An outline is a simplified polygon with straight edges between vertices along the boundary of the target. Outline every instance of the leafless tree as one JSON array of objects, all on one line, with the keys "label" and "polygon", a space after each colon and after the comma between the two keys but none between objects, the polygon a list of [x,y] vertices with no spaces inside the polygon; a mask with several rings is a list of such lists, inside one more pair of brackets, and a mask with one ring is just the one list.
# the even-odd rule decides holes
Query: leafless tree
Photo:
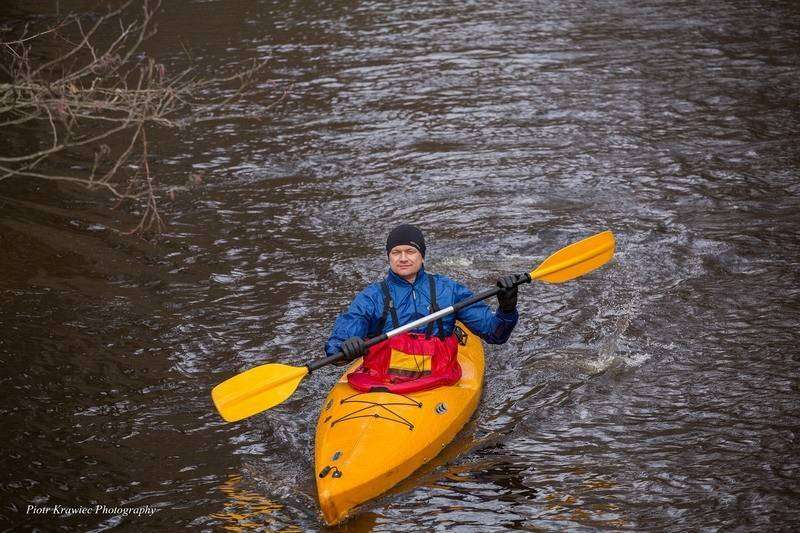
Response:
[{"label": "leafless tree", "polygon": [[[141,44],[156,31],[153,19],[160,6],[160,0],[131,1],[92,19],[84,15],[70,14],[42,28],[25,27],[17,37],[0,43],[4,60],[0,64],[0,134],[11,129],[38,125],[37,145],[4,142],[0,144],[0,179],[40,179],[74,183],[90,190],[105,189],[119,201],[141,202],[144,207],[141,219],[131,233],[159,232],[164,226],[158,203],[160,195],[148,161],[148,136],[154,128],[183,128],[200,122],[266,117],[266,111],[286,96],[287,89],[273,98],[271,103],[245,115],[231,114],[229,105],[254,87],[256,76],[266,63],[254,61],[252,65],[227,77],[209,79],[199,76],[193,67],[169,76],[164,66],[141,52]],[[68,154],[86,159],[85,170],[55,171],[46,163],[56,156]],[[58,50],[53,59],[42,59],[36,47],[46,41],[48,47],[57,42]],[[209,88],[234,85],[226,91],[228,96],[209,100],[201,95],[214,94]]]}]

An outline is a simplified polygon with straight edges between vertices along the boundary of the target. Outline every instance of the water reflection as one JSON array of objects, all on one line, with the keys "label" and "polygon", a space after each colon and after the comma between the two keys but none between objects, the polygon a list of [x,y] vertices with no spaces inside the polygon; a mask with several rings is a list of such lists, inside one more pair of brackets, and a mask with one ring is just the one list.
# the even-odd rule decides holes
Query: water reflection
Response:
[{"label": "water reflection", "polygon": [[218,489],[225,497],[223,510],[211,514],[210,518],[214,520],[215,527],[232,532],[242,532],[265,528],[272,531],[281,531],[287,533],[304,531],[298,526],[284,526],[276,527],[275,514],[283,509],[282,505],[265,498],[263,494],[254,491],[244,485],[241,475],[230,475]]}]

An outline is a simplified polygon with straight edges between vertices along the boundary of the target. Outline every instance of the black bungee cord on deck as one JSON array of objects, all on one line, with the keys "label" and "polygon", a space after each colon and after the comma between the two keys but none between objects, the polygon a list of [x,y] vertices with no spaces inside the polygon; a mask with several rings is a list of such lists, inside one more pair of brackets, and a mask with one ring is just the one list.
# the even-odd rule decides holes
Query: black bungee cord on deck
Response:
[{"label": "black bungee cord on deck", "polygon": [[[394,402],[384,403],[362,399],[354,399],[367,393],[358,393],[341,400],[342,405],[351,403],[366,404],[366,406],[345,415],[331,422],[331,427],[341,422],[358,418],[377,418],[406,425],[412,432],[415,426],[408,420],[389,407],[394,406],[405,406],[421,408],[423,404],[405,395],[384,391],[397,396],[399,396],[411,403]],[[359,414],[376,407],[378,407],[390,413],[394,418],[388,417],[376,412],[368,414]]]}]

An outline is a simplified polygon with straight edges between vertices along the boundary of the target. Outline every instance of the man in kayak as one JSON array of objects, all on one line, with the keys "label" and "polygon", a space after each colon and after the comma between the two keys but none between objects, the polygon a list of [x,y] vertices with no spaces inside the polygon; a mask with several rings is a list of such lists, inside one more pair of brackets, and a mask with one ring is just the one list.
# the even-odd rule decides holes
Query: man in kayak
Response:
[{"label": "man in kayak", "polygon": [[425,273],[424,266],[426,248],[423,234],[419,228],[405,224],[393,229],[388,235],[386,246],[390,269],[383,282],[371,284],[358,294],[347,311],[339,316],[324,350],[330,356],[342,350],[347,362],[366,355],[363,371],[371,371],[371,380],[392,383],[414,380],[416,384],[425,388],[456,382],[460,376],[456,355],[458,343],[455,321],[459,320],[489,344],[501,344],[507,341],[518,320],[516,276],[507,276],[496,281],[501,290],[497,295],[499,307],[495,313],[484,302],[478,302],[453,314],[448,315],[408,333],[401,334],[373,347],[368,356],[364,340],[396,328],[471,297],[473,293],[462,285],[442,275]]}]

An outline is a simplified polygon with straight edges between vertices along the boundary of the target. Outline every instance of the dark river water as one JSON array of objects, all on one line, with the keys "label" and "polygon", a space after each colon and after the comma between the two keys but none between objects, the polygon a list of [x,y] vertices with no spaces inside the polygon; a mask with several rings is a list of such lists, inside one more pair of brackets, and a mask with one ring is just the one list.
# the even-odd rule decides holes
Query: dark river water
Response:
[{"label": "dark river water", "polygon": [[[251,58],[272,58],[257,90],[238,106],[245,113],[291,89],[267,120],[238,120],[152,134],[154,175],[179,193],[160,202],[168,225],[161,239],[145,240],[113,232],[136,225],[137,214],[115,209],[103,195],[89,197],[48,183],[0,182],[0,336],[2,442],[0,528],[54,530],[323,530],[314,487],[313,433],[321,402],[341,370],[328,367],[307,378],[287,403],[239,423],[224,424],[210,402],[211,386],[247,368],[272,361],[298,365],[319,355],[335,318],[364,285],[381,277],[387,268],[383,246],[388,228],[406,221],[426,230],[428,271],[445,274],[476,290],[491,286],[499,275],[530,270],[548,255],[575,240],[609,228],[617,235],[617,255],[606,268],[566,285],[528,285],[520,295],[520,322],[507,345],[487,347],[486,391],[474,419],[442,455],[387,496],[371,503],[344,527],[354,531],[653,530],[796,530],[800,525],[800,233],[800,6],[796,2],[720,1],[488,2],[165,2],[146,50],[176,72],[192,60],[209,74],[243,68]],[[35,515],[30,506],[154,507],[154,514]],[[15,2],[3,18],[19,20],[55,9],[32,2]],[[203,184],[186,186],[197,174]]]}]

